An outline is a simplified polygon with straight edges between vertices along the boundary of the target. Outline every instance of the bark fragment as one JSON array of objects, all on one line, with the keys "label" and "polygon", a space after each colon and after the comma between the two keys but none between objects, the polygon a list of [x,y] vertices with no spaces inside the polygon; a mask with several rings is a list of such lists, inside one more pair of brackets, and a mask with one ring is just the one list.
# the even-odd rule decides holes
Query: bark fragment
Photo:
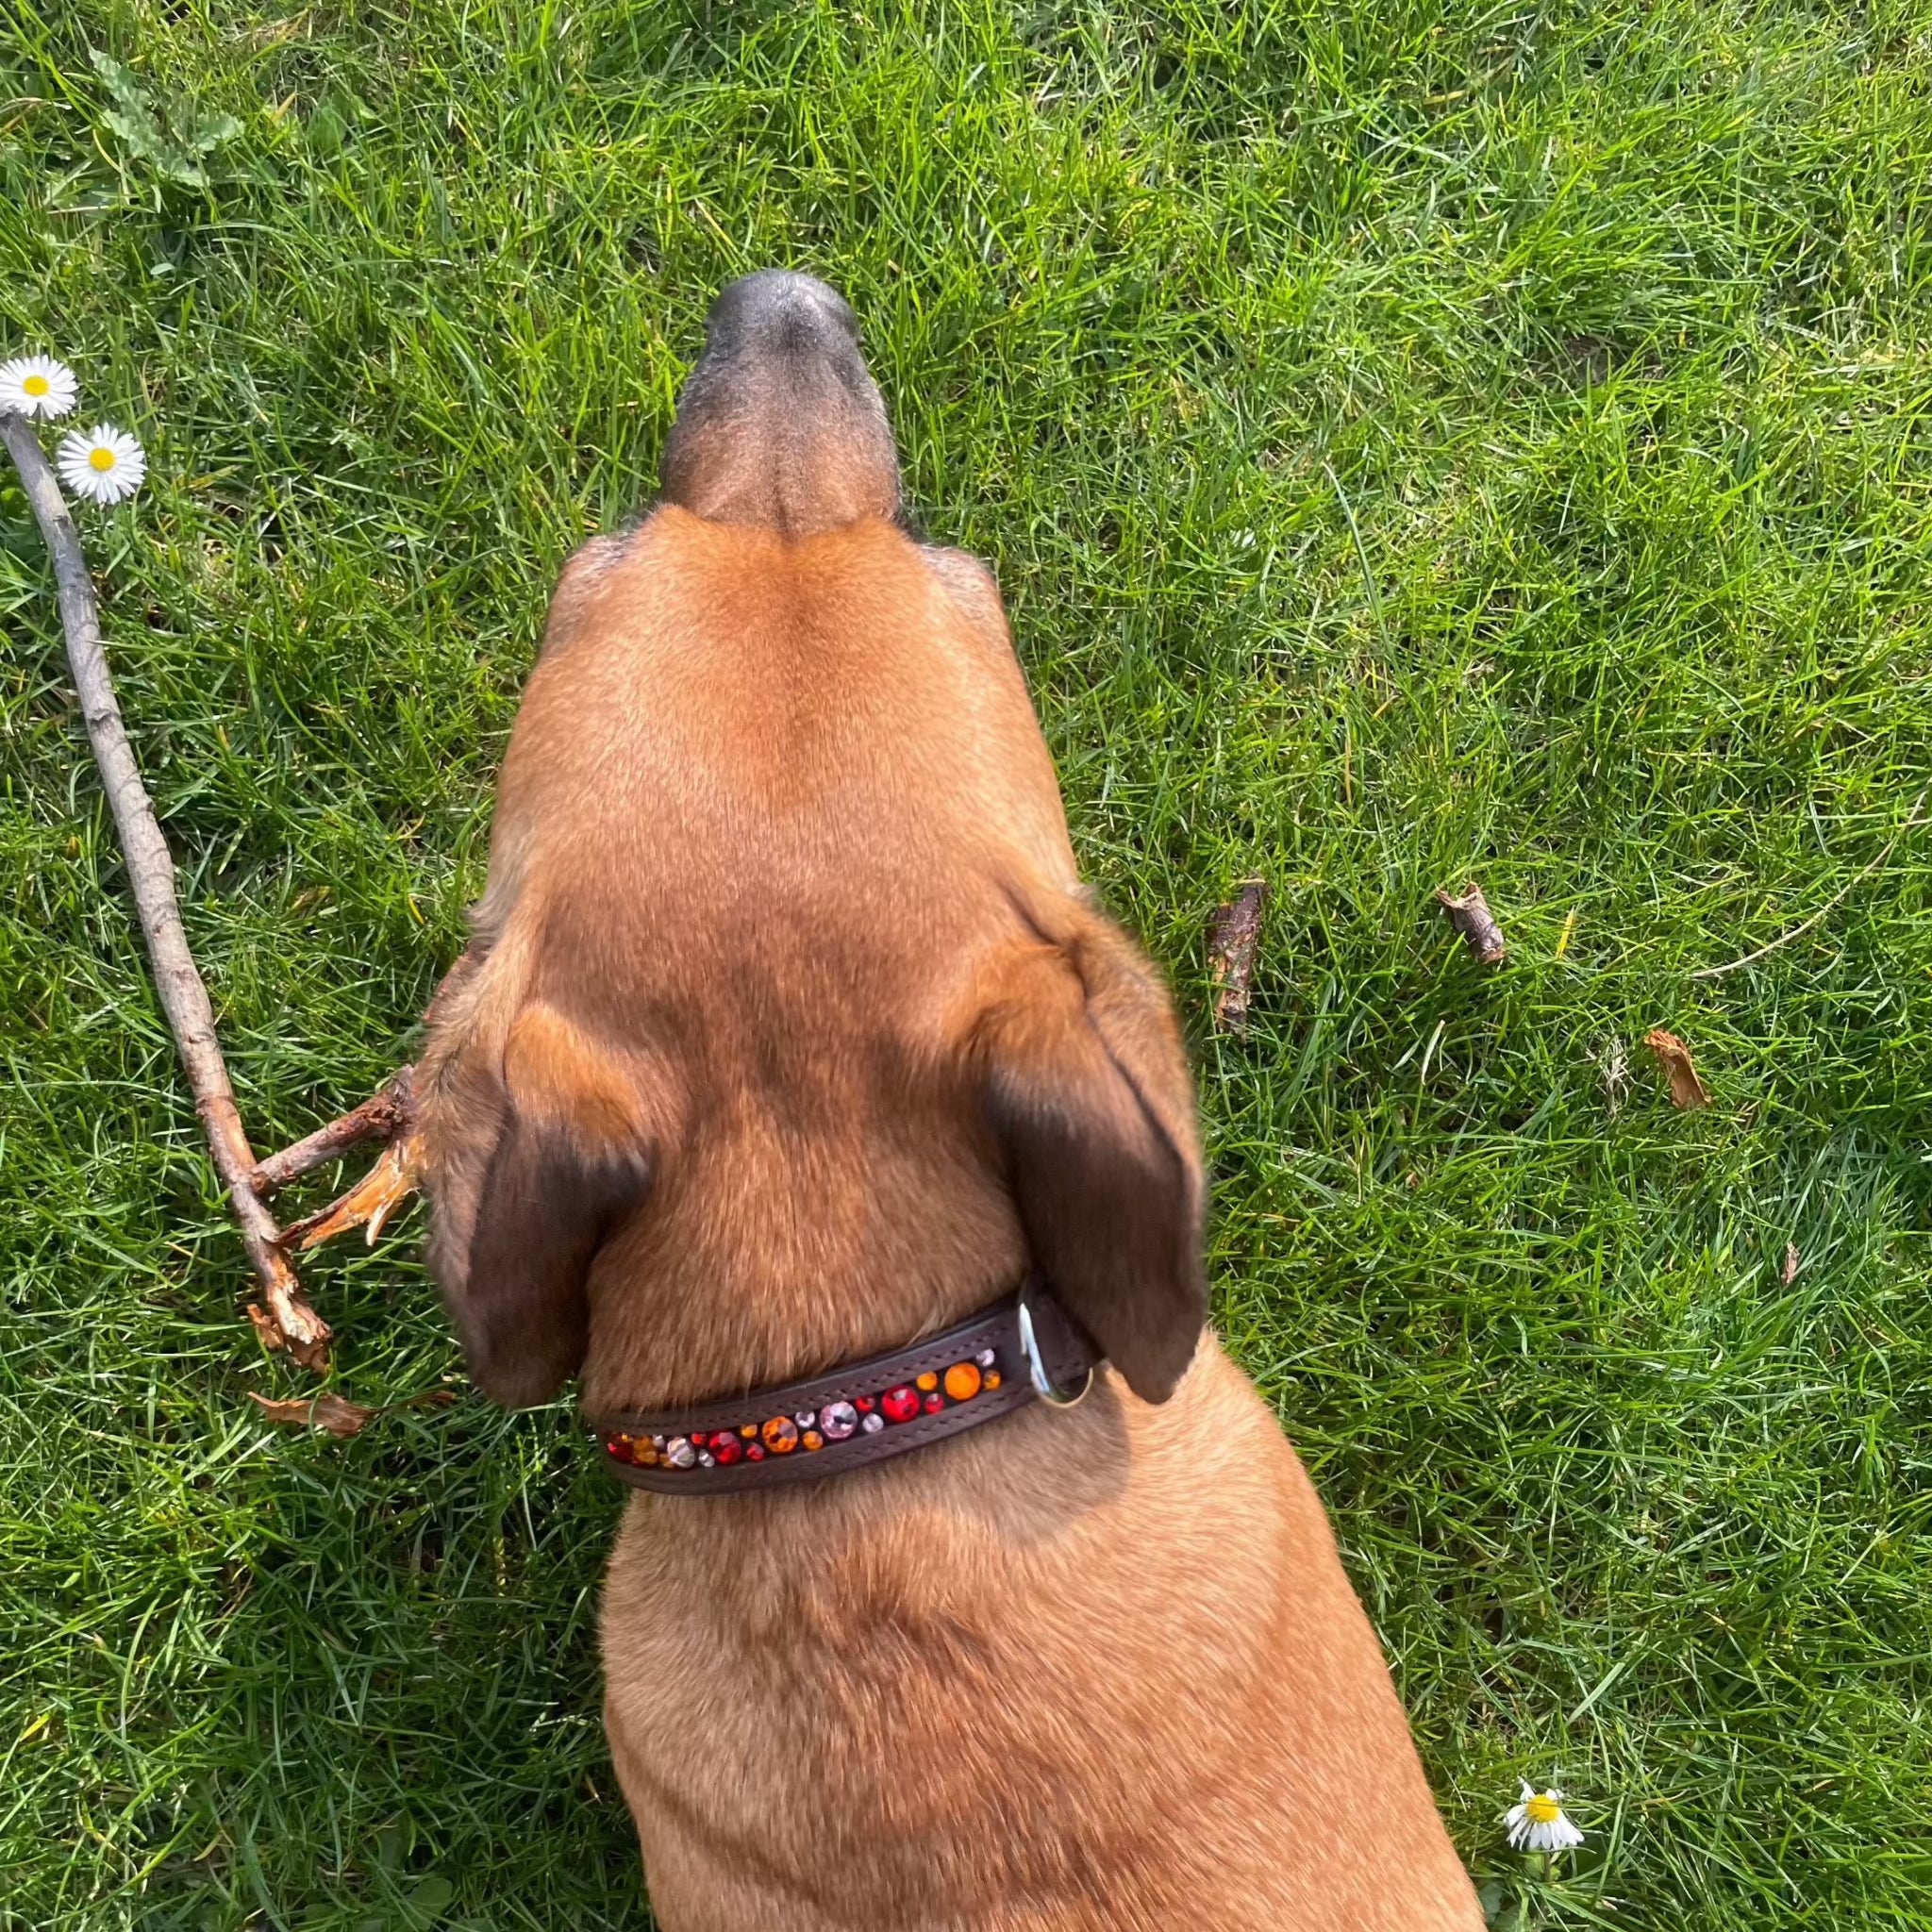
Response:
[{"label": "bark fragment", "polygon": [[1209,924],[1209,966],[1217,990],[1213,1011],[1217,1025],[1238,1037],[1246,1034],[1253,978],[1262,934],[1264,909],[1269,889],[1264,879],[1253,878],[1243,882],[1235,899],[1215,910]]}]

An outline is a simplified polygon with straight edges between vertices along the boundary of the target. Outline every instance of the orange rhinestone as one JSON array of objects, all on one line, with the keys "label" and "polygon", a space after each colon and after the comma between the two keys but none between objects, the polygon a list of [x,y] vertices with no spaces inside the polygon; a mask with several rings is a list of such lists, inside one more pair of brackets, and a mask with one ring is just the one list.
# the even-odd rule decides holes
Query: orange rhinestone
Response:
[{"label": "orange rhinestone", "polygon": [[762,1426],[762,1440],[764,1447],[774,1454],[783,1455],[791,1453],[797,1445],[799,1439],[799,1428],[790,1416],[780,1416],[768,1419]]},{"label": "orange rhinestone", "polygon": [[956,1363],[946,1371],[943,1383],[945,1394],[954,1401],[962,1402],[970,1399],[978,1393],[982,1386],[982,1373],[975,1363],[970,1362]]},{"label": "orange rhinestone", "polygon": [[824,1447],[824,1438],[818,1430],[807,1430],[802,1437],[804,1447],[808,1451],[816,1451]]},{"label": "orange rhinestone", "polygon": [[932,1393],[939,1387],[939,1378],[936,1373],[928,1372],[916,1377],[916,1386],[923,1392]]},{"label": "orange rhinestone", "polygon": [[746,1424],[741,1426],[739,1433],[741,1438],[748,1440],[755,1439],[758,1433],[758,1424]]},{"label": "orange rhinestone", "polygon": [[989,1371],[983,1375],[982,1388],[988,1391],[995,1391],[1001,1386],[1002,1378],[997,1371]]},{"label": "orange rhinestone", "polygon": [[635,1448],[634,1460],[639,1466],[653,1467],[658,1465],[659,1458],[658,1450],[647,1442],[639,1442]]}]

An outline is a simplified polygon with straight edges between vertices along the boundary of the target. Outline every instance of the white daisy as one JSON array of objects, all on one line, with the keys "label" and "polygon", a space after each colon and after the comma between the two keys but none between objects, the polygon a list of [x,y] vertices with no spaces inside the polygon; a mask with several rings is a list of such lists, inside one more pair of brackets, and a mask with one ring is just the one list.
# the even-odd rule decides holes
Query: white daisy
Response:
[{"label": "white daisy", "polygon": [[0,362],[0,409],[28,417],[57,418],[70,413],[77,397],[77,380],[67,365],[46,356],[31,356]]},{"label": "white daisy", "polygon": [[1538,1794],[1526,1781],[1521,1784],[1521,1801],[1507,1813],[1508,1844],[1514,1849],[1553,1853],[1569,1850],[1582,1843],[1586,1835],[1568,1819],[1561,1806],[1562,1792],[1552,1789]]},{"label": "white daisy", "polygon": [[146,465],[142,446],[132,436],[104,422],[86,431],[73,431],[60,441],[55,461],[62,480],[72,491],[102,504],[114,504],[132,494],[144,477]]}]

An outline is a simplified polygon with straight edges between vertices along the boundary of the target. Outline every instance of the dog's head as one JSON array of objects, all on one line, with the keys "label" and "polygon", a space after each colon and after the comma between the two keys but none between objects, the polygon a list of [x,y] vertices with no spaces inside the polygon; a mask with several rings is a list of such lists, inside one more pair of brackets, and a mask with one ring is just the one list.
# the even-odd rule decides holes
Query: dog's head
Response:
[{"label": "dog's head", "polygon": [[599,540],[567,569],[505,765],[473,964],[433,1008],[420,1086],[432,1259],[480,1387],[507,1404],[546,1400],[581,1366],[592,1408],[632,1407],[786,1377],[914,1337],[991,1299],[1037,1266],[1141,1397],[1163,1400],[1189,1362],[1205,1316],[1202,1175],[1191,1079],[1166,987],[1077,882],[1056,785],[989,573],[962,554],[921,547],[897,526],[897,459],[844,303],[802,276],[757,276],[722,296],[664,459],[667,502],[629,538]]}]

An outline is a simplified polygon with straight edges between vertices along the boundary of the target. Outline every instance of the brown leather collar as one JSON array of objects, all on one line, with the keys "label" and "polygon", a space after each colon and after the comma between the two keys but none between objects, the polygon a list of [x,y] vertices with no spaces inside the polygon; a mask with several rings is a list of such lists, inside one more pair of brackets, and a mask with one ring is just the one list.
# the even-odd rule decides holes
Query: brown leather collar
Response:
[{"label": "brown leather collar", "polygon": [[595,1424],[610,1472],[627,1484],[666,1493],[713,1494],[828,1476],[867,1466],[989,1422],[1041,1397],[1064,1405],[1080,1399],[1102,1356],[1079,1325],[1038,1283],[1031,1284],[957,1326],[910,1347],[876,1356],[812,1379],[677,1410],[612,1416]]}]

